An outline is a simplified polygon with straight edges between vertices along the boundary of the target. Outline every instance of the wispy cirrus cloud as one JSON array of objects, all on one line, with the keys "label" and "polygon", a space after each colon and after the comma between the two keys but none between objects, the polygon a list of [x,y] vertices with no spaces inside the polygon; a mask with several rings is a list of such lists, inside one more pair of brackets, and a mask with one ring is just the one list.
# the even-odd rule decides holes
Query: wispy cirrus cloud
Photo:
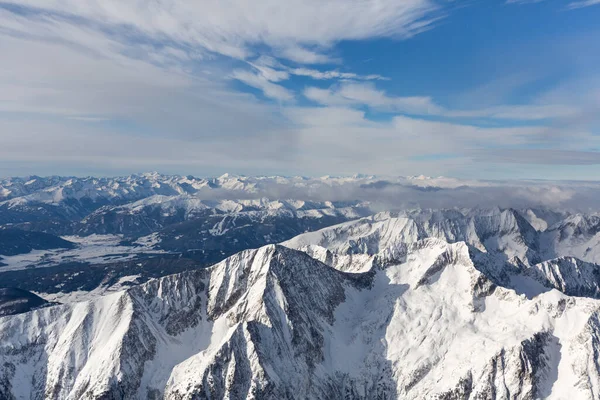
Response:
[{"label": "wispy cirrus cloud", "polygon": [[538,104],[516,105],[504,105],[479,109],[459,110],[446,108],[439,105],[430,97],[422,96],[410,96],[404,97],[387,95],[383,90],[379,90],[371,83],[349,82],[335,85],[329,88],[308,87],[304,91],[304,97],[323,105],[334,106],[365,106],[380,110],[410,114],[435,116],[451,118],[480,118],[531,121],[549,119],[557,119],[575,116],[580,111],[577,107],[561,104]]},{"label": "wispy cirrus cloud", "polygon": [[[575,9],[582,8],[595,5],[600,4],[600,0],[582,0],[580,1],[574,1],[567,4],[567,9]],[[509,4],[525,4],[540,3],[546,0],[507,0],[506,3]]]},{"label": "wispy cirrus cloud", "polygon": [[364,75],[348,72],[341,72],[337,70],[327,70],[323,71],[304,67],[290,67],[271,57],[262,56],[255,60],[246,62],[252,67],[252,70],[237,69],[233,71],[232,78],[242,82],[250,86],[261,90],[266,97],[281,101],[287,101],[294,98],[294,94],[278,83],[288,80],[293,76],[299,76],[311,78],[315,80],[355,80],[362,81],[387,80],[389,79],[377,74]]},{"label": "wispy cirrus cloud", "polygon": [[579,1],[571,2],[568,6],[569,9],[574,9],[586,7],[600,4],[600,0],[585,0],[583,1]]},{"label": "wispy cirrus cloud", "polygon": [[475,158],[481,161],[504,163],[529,164],[554,165],[600,165],[600,152],[596,151],[578,151],[558,149],[497,149],[492,151],[488,150],[476,151],[472,153]]},{"label": "wispy cirrus cloud", "polygon": [[[234,5],[216,1],[183,1],[174,3],[160,0],[149,5],[144,2],[109,0],[105,2],[52,1],[27,0],[16,3],[0,1],[0,41],[12,51],[21,46],[39,48],[39,57],[32,53],[26,63],[39,64],[35,60],[50,49],[57,49],[60,53],[81,61],[85,68],[97,70],[88,60],[99,59],[113,79],[122,71],[123,88],[142,80],[147,73],[161,76],[146,79],[149,86],[156,87],[168,81],[166,89],[175,82],[181,92],[199,83],[214,86],[222,85],[216,98],[226,90],[228,76],[260,90],[269,98],[279,101],[291,101],[295,95],[291,90],[277,84],[293,75],[319,79],[384,79],[376,74],[363,76],[353,73],[283,65],[276,57],[282,57],[295,62],[308,64],[339,61],[336,57],[325,53],[338,41],[378,37],[407,38],[433,25],[441,6],[436,0],[383,1],[376,6],[370,2],[333,0],[325,7],[318,7],[316,3],[295,0],[284,5],[279,1],[267,0],[251,5],[242,1]],[[0,108],[6,111],[20,111],[70,114],[82,108],[77,97],[86,97],[88,93],[76,93],[77,86],[69,83],[76,74],[69,76],[70,64],[57,59],[45,74],[35,67],[21,69],[16,61],[4,63],[5,79],[0,81],[0,90],[15,99],[6,98]],[[248,61],[259,73],[218,65],[219,57]],[[106,73],[81,72],[90,77],[87,85],[104,78]],[[73,110],[64,104],[68,94],[72,95]],[[108,117],[124,117],[129,105],[116,114]],[[110,92],[108,84],[97,98],[101,99]],[[275,61],[276,68],[263,62],[269,58]],[[62,90],[61,83],[70,84],[69,91]],[[102,115],[107,105],[94,111]],[[255,54],[272,54],[256,59]],[[52,99],[53,94],[60,97],[57,102]],[[90,110],[82,110],[89,119]],[[20,53],[15,60],[21,60],[24,56]],[[53,81],[43,82],[51,76]],[[293,18],[294,24],[286,23]]]},{"label": "wispy cirrus cloud", "polygon": [[301,64],[329,64],[340,63],[341,60],[332,56],[297,45],[292,44],[276,51],[277,55],[285,59]]},{"label": "wispy cirrus cloud", "polygon": [[360,75],[355,73],[347,72],[342,72],[335,70],[321,71],[313,69],[305,68],[293,68],[288,71],[293,75],[309,77],[318,80],[330,80],[334,79],[351,80],[364,80],[368,81],[375,80],[385,81],[391,79],[378,74]]},{"label": "wispy cirrus cloud", "polygon": [[[113,0],[99,2],[25,0],[17,2],[0,1],[0,49],[4,57],[0,74],[0,157],[15,164],[37,162],[46,165],[77,165],[87,159],[97,164],[121,160],[122,167],[160,165],[211,165],[225,160],[238,168],[276,168],[285,171],[292,154],[300,152],[287,121],[278,108],[234,87],[232,79],[261,90],[265,96],[278,102],[292,102],[295,96],[293,91],[277,83],[299,75],[315,79],[361,79],[358,74],[298,65],[339,62],[338,55],[329,53],[336,42],[377,37],[408,38],[431,27],[441,7],[436,0],[381,1],[376,4],[359,0],[332,0],[325,6],[319,1],[274,1],[224,3],[219,1],[146,2]],[[279,64],[274,68],[257,62],[258,54],[268,55]],[[256,61],[252,71],[241,69],[240,61],[249,62]],[[378,79],[374,74],[363,79]]]},{"label": "wispy cirrus cloud", "polygon": [[291,91],[280,85],[274,83],[265,75],[244,70],[234,70],[231,77],[255,88],[261,90],[266,97],[279,101],[290,101],[294,99],[294,95]]},{"label": "wispy cirrus cloud", "polygon": [[176,43],[181,46],[199,49],[231,57],[245,59],[255,53],[254,45],[267,45],[279,56],[303,64],[331,63],[336,58],[323,52],[339,41],[383,37],[407,38],[432,27],[443,4],[434,0],[383,0],[376,3],[354,0],[330,0],[325,4],[317,0],[293,0],[282,2],[276,0],[223,2],[210,0],[200,1],[182,1],[156,0],[150,7],[146,2],[113,0],[97,1],[23,0],[18,2],[0,2],[6,9],[45,14],[57,19],[66,19],[92,25],[113,33],[121,32],[145,40]]}]

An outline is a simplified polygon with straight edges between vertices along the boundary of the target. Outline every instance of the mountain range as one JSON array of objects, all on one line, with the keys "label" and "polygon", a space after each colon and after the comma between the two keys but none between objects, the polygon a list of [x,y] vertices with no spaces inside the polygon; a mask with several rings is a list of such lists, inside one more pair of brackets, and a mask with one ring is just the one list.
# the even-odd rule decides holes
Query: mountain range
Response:
[{"label": "mountain range", "polygon": [[[600,214],[556,207],[472,207],[430,208],[398,206],[395,210],[376,212],[382,206],[360,197],[325,197],[350,186],[386,192],[391,185],[403,185],[428,197],[463,190],[459,181],[419,177],[383,181],[375,177],[330,178],[252,178],[229,176],[211,179],[144,174],[123,178],[12,178],[1,181],[0,274],[0,399],[376,399],[600,399]],[[286,197],[265,198],[266,192]]]},{"label": "mountain range", "polygon": [[295,235],[371,214],[368,203],[361,201],[325,201],[304,199],[270,200],[261,196],[276,187],[291,194],[293,187],[313,190],[371,178],[323,178],[243,177],[227,175],[208,179],[147,173],[118,178],[33,177],[0,179],[0,255],[0,287],[15,288],[34,292],[51,301],[69,301],[87,298],[86,293],[98,294],[127,285],[190,269],[205,267],[239,251],[289,239]]},{"label": "mountain range", "polygon": [[243,399],[247,398],[450,399],[597,399],[600,392],[600,279],[597,241],[600,236],[598,215],[546,211],[499,209],[387,211],[302,234],[281,243],[242,251],[210,266],[163,277],[81,302],[43,307],[29,312],[0,318],[0,365],[0,395],[5,398],[176,399],[213,398]]}]

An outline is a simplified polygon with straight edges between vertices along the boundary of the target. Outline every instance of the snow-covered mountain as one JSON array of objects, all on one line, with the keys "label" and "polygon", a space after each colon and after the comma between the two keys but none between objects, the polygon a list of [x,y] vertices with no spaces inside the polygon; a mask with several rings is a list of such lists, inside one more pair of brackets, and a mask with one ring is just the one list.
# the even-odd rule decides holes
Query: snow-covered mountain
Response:
[{"label": "snow-covered mountain", "polygon": [[[495,199],[499,184],[424,177],[382,178],[369,176],[308,178],[300,177],[243,177],[228,175],[209,179],[151,173],[119,178],[28,177],[0,180],[0,271],[0,286],[6,288],[0,304],[0,399],[149,399],[244,398],[451,399],[600,399],[600,215],[542,206],[573,194],[567,190],[553,188],[543,202],[527,200],[521,208],[474,208],[424,209],[423,204],[436,203],[443,192],[466,206],[475,193]],[[545,191],[533,183],[531,191],[513,190],[525,199],[545,196]],[[373,214],[373,209],[402,209]]]},{"label": "snow-covered mountain", "polygon": [[[10,178],[0,179],[0,203],[10,208],[16,208],[29,204],[41,204],[60,205],[65,203],[84,202],[92,204],[121,204],[157,195],[172,196],[187,194],[201,194],[217,198],[225,193],[235,193],[260,194],[277,187],[292,190],[296,188],[308,191],[317,191],[324,187],[335,187],[350,183],[367,183],[375,181],[375,176],[360,176],[340,178],[330,177],[315,178],[297,177],[249,177],[226,174],[216,178],[199,178],[190,176],[163,175],[154,172],[120,177],[103,178],[87,177],[83,178],[54,176],[50,177],[41,177],[35,176],[20,178]],[[411,178],[398,178],[404,180]]]},{"label": "snow-covered mountain", "polygon": [[[198,215],[202,216],[209,212],[226,212],[247,211],[251,208],[276,211],[286,209],[293,212],[310,214],[310,210],[340,208],[346,207],[341,204],[348,201],[347,207],[363,202],[354,198],[334,198],[341,187],[348,185],[354,187],[375,181],[375,177],[321,178],[289,177],[245,177],[226,174],[216,178],[198,178],[190,176],[176,176],[148,173],[114,178],[34,177],[0,179],[0,225],[10,225],[17,228],[61,235],[79,235],[107,233],[137,234],[139,230],[148,234],[169,224],[191,219]],[[276,199],[293,199],[286,202],[260,200],[272,196]]]},{"label": "snow-covered mountain", "polygon": [[45,177],[33,176],[21,178],[7,178],[0,180],[0,199],[6,200],[20,198],[19,202],[37,202],[57,204],[68,199],[78,199],[89,198],[93,200],[100,198],[109,199],[121,198],[126,199],[135,199],[142,198],[157,194],[172,195],[187,193],[193,193],[212,184],[212,180],[182,176],[169,176],[156,173],[145,173],[131,176],[106,178],[86,177],[82,178],[57,176]]},{"label": "snow-covered mountain", "polygon": [[[81,223],[94,216],[141,207],[157,210],[156,203],[179,210],[184,216],[201,211],[197,208],[210,202],[241,201],[268,198],[272,200],[287,199],[309,203],[370,203],[376,210],[401,210],[413,208],[468,207],[496,206],[525,208],[534,207],[542,217],[535,220],[536,214],[525,217],[534,225],[554,222],[563,216],[546,211],[549,207],[555,209],[586,210],[594,209],[600,186],[597,182],[562,182],[558,183],[534,181],[516,182],[459,180],[451,178],[418,176],[408,177],[384,177],[357,175],[350,177],[301,177],[265,176],[249,177],[226,174],[215,178],[201,178],[190,176],[164,175],[153,172],[120,177],[40,177],[36,176],[0,179],[0,226],[10,224],[18,228],[62,235],[73,235],[85,230]],[[159,214],[150,216],[156,218]]]},{"label": "snow-covered mountain", "polygon": [[232,229],[235,225],[227,227],[222,220],[227,216],[235,216],[239,218],[246,216],[252,220],[271,218],[300,219],[327,219],[348,220],[362,217],[371,213],[368,205],[357,202],[336,203],[328,202],[310,202],[299,200],[270,200],[265,198],[257,199],[225,200],[206,200],[195,195],[162,196],[156,195],[134,202],[118,206],[104,206],[84,218],[71,229],[79,235],[100,234],[120,234],[137,237],[159,231],[165,227],[193,220],[209,220],[213,234],[223,234],[226,229]]},{"label": "snow-covered mountain", "polygon": [[[354,271],[363,268],[370,268],[369,262],[386,263],[402,258],[407,245],[426,238],[435,238],[450,242],[464,242],[469,246],[473,257],[485,258],[488,262],[511,263],[519,262],[532,265],[559,257],[573,257],[592,263],[600,263],[599,245],[600,235],[600,218],[596,215],[571,214],[565,213],[561,219],[551,225],[544,221],[543,228],[536,229],[527,219],[533,210],[491,209],[441,210],[413,210],[394,213],[386,212],[297,236],[285,244],[293,248],[302,249],[321,259],[336,259],[330,263],[340,269]],[[368,260],[366,265],[362,259]]]},{"label": "snow-covered mountain", "polygon": [[598,234],[593,215],[568,216],[557,222],[532,211],[547,226],[534,228],[522,211],[492,209],[488,210],[417,211],[379,214],[301,235],[284,243],[240,252],[211,267],[172,275],[86,302],[48,307],[0,319],[0,398],[95,399],[191,399],[198,398],[259,399],[332,398],[361,399],[597,399],[600,395],[600,283],[595,252],[583,249],[594,244]]},{"label": "snow-covered mountain", "polygon": [[[380,182],[381,178],[373,176],[357,175],[350,177],[334,177],[328,176],[318,177],[250,176],[242,176],[227,174],[214,178],[200,178],[192,176],[166,175],[152,172],[120,177],[105,177],[107,178],[61,176],[41,177],[37,176],[15,177],[0,179],[0,201],[20,198],[11,204],[31,202],[58,204],[69,199],[78,200],[88,198],[92,200],[103,199],[131,200],[145,198],[154,195],[164,195],[169,196],[223,190],[221,191],[257,193],[276,187],[285,188],[298,188],[316,191],[325,187],[339,187],[349,183],[370,184]],[[424,187],[457,187],[465,184],[482,185],[476,181],[462,181],[450,178],[434,178],[419,176],[417,177],[400,177],[386,178],[386,184],[403,184]]]},{"label": "snow-covered mountain", "polygon": [[[164,175],[155,172],[120,177],[45,177],[33,176],[0,179],[0,224],[33,224],[32,230],[50,230],[53,224],[60,224],[65,221],[78,221],[103,206],[118,206],[155,196],[194,196],[199,200],[254,199],[265,197],[279,199],[294,199],[306,201],[333,201],[383,199],[387,197],[398,199],[395,189],[418,193],[446,189],[451,191],[462,188],[489,187],[489,182],[467,181],[441,177],[435,178],[421,176],[413,177],[380,177],[360,175],[349,177],[298,177],[267,176],[249,177],[226,174],[215,178],[201,178],[190,176]],[[406,198],[405,202],[410,203],[414,200]]]},{"label": "snow-covered mountain", "polygon": [[45,233],[14,229],[0,229],[0,287],[15,287],[35,292],[52,301],[68,301],[85,297],[87,291],[91,297],[111,289],[123,279],[136,275],[138,283],[188,269],[205,267],[239,251],[283,241],[305,232],[315,230],[371,214],[369,207],[361,202],[315,202],[296,200],[247,199],[243,200],[205,200],[196,195],[156,196],[121,205],[106,205],[78,221],[50,226],[52,233],[61,234],[64,239]]}]

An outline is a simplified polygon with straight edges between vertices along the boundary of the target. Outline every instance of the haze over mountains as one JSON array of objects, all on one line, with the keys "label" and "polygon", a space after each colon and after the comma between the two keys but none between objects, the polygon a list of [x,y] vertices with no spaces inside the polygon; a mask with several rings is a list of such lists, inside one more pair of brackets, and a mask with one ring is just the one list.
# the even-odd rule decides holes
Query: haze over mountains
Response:
[{"label": "haze over mountains", "polygon": [[[121,178],[13,178],[1,180],[0,281],[0,338],[0,399],[191,399],[195,398],[500,399],[597,399],[600,393],[600,216],[587,202],[600,185],[592,182],[484,182],[425,177],[383,178],[369,176],[308,178],[222,176],[212,179],[144,174]],[[448,207],[429,207],[443,201]]]}]

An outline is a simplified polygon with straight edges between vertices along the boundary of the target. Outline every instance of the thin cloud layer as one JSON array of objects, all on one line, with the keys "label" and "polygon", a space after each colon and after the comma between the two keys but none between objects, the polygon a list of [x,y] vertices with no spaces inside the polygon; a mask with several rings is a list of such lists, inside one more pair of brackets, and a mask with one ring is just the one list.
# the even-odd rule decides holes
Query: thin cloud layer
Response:
[{"label": "thin cloud layer", "polygon": [[576,9],[591,6],[600,4],[600,0],[583,0],[585,1],[581,1],[571,2],[568,6],[568,8],[572,9]]},{"label": "thin cloud layer", "polygon": [[[318,178],[300,177],[242,177],[228,174],[220,179],[228,183],[227,188],[201,188],[194,196],[203,199],[217,200],[230,199],[290,199],[307,201],[357,202],[366,202],[373,211],[398,211],[417,208],[431,209],[468,208],[491,208],[495,207],[519,209],[529,208],[592,212],[600,212],[600,207],[596,200],[600,193],[600,186],[599,182],[553,181],[533,181],[469,180],[441,177],[415,176],[411,177],[369,176],[338,177],[326,176]],[[237,187],[251,188],[250,190],[234,189]]]},{"label": "thin cloud layer", "polygon": [[[600,4],[600,0],[584,0],[578,1],[571,2],[567,4],[567,8],[572,10]],[[506,3],[509,4],[526,4],[539,3],[545,0],[507,0]]]},{"label": "thin cloud layer", "polygon": [[569,105],[549,104],[510,106],[502,106],[471,110],[451,110],[436,104],[431,97],[405,97],[389,96],[383,91],[378,89],[372,84],[367,83],[349,82],[325,89],[310,87],[304,90],[304,96],[311,100],[323,105],[332,106],[367,106],[375,109],[420,115],[429,115],[453,118],[484,118],[518,120],[536,120],[566,118],[574,116],[578,113],[578,108]]},{"label": "thin cloud layer", "polygon": [[[442,22],[449,23],[457,8],[438,0],[334,0],[326,2],[261,0],[257,2],[179,1],[57,1],[26,0],[18,2],[0,2],[0,50],[3,55],[0,82],[0,173],[13,175],[21,167],[61,172],[80,169],[105,174],[153,169],[185,173],[205,173],[225,168],[240,173],[349,174],[356,172],[403,175],[413,173],[467,176],[521,176],[522,165],[527,165],[529,176],[548,177],[547,165],[570,166],[569,173],[589,179],[600,164],[598,130],[600,82],[593,67],[576,84],[564,79],[549,89],[538,82],[523,81],[509,91],[502,77],[489,77],[489,87],[502,86],[505,93],[492,101],[460,103],[461,93],[437,91],[411,84],[413,77],[393,73],[401,63],[410,63],[410,46],[391,64],[360,56],[366,48],[409,42],[434,34]],[[545,88],[527,96],[510,96],[528,85]],[[597,65],[574,51],[566,58]],[[440,64],[434,74],[446,74],[445,66]],[[374,56],[388,57],[383,51]]]}]

